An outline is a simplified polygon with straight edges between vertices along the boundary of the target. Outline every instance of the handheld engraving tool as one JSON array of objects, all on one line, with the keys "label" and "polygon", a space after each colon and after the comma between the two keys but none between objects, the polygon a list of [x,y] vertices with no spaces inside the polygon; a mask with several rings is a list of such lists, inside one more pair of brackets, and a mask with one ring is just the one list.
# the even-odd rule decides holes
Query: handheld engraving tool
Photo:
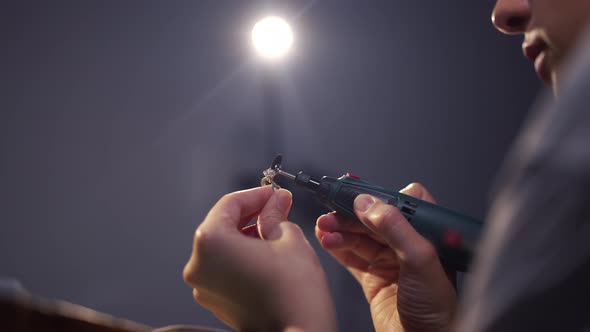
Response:
[{"label": "handheld engraving tool", "polygon": [[443,264],[458,271],[466,271],[482,227],[482,222],[478,220],[458,213],[440,206],[391,190],[380,187],[361,180],[358,176],[348,173],[338,178],[324,176],[318,179],[301,171],[294,175],[282,170],[282,156],[278,155],[273,161],[269,169],[265,171],[261,184],[272,184],[275,189],[279,187],[274,183],[274,176],[280,175],[292,180],[298,185],[314,193],[321,203],[348,218],[358,220],[354,212],[353,202],[359,194],[369,194],[385,202],[398,208],[414,228],[434,245]]}]

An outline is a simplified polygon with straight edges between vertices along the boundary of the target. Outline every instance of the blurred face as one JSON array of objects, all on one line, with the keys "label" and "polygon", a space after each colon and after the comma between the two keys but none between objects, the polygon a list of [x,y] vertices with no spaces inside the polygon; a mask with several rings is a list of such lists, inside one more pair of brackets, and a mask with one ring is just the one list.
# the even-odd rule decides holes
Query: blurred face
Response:
[{"label": "blurred face", "polygon": [[567,58],[575,46],[576,41],[590,20],[590,0],[497,0],[492,16],[493,23],[498,30],[507,34],[524,34],[523,51],[526,57],[532,61],[539,77],[547,84],[552,86],[555,92],[557,92],[561,76],[560,72],[563,63]]}]

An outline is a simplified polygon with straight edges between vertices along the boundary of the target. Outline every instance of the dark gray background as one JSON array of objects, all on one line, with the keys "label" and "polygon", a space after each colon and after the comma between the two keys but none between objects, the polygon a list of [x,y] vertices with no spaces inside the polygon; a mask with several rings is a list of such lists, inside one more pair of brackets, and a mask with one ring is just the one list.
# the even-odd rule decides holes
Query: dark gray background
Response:
[{"label": "dark gray background", "polygon": [[[196,305],[180,274],[189,255],[193,232],[212,204],[224,193],[256,184],[269,161],[268,128],[263,109],[275,109],[281,134],[277,148],[285,154],[285,168],[336,176],[349,170],[386,187],[400,188],[415,180],[426,184],[442,205],[484,218],[488,192],[503,157],[539,89],[531,64],[521,56],[521,38],[501,36],[490,24],[492,1],[220,1],[187,1],[15,1],[2,3],[1,79],[0,134],[0,276],[15,278],[36,294],[67,300],[151,325],[189,323],[222,326],[214,317]],[[248,35],[255,20],[271,12],[290,18],[295,32],[295,46],[288,58],[271,68],[255,58]],[[330,279],[343,331],[370,330],[370,317],[359,287],[332,259],[319,252]],[[310,234],[318,208],[303,191],[296,191],[293,218]],[[272,83],[278,99],[269,101],[264,92],[263,80]]]}]

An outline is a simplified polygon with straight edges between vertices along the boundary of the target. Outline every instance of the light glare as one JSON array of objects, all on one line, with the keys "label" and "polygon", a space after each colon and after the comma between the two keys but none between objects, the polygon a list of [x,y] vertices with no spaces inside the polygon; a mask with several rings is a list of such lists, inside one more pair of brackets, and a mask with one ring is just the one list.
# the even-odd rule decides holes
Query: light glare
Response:
[{"label": "light glare", "polygon": [[293,35],[289,24],[283,19],[279,17],[271,16],[262,19],[255,24],[252,30],[252,41],[255,48],[259,54],[267,58],[278,58],[285,54],[290,48],[293,42]]}]

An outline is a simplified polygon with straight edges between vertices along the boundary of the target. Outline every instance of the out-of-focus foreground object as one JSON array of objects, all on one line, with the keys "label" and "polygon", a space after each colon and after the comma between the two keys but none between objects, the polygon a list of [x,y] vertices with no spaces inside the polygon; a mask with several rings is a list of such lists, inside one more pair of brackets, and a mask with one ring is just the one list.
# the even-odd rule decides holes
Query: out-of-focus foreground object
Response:
[{"label": "out-of-focus foreground object", "polygon": [[17,282],[0,279],[0,331],[16,331],[23,332],[27,331],[44,332],[52,331],[67,332],[146,332],[150,331],[159,332],[179,332],[183,331],[204,332],[218,332],[223,330],[205,328],[194,326],[172,326],[155,329],[129,320],[117,318],[82,306],[62,301],[43,298],[30,294]]}]

